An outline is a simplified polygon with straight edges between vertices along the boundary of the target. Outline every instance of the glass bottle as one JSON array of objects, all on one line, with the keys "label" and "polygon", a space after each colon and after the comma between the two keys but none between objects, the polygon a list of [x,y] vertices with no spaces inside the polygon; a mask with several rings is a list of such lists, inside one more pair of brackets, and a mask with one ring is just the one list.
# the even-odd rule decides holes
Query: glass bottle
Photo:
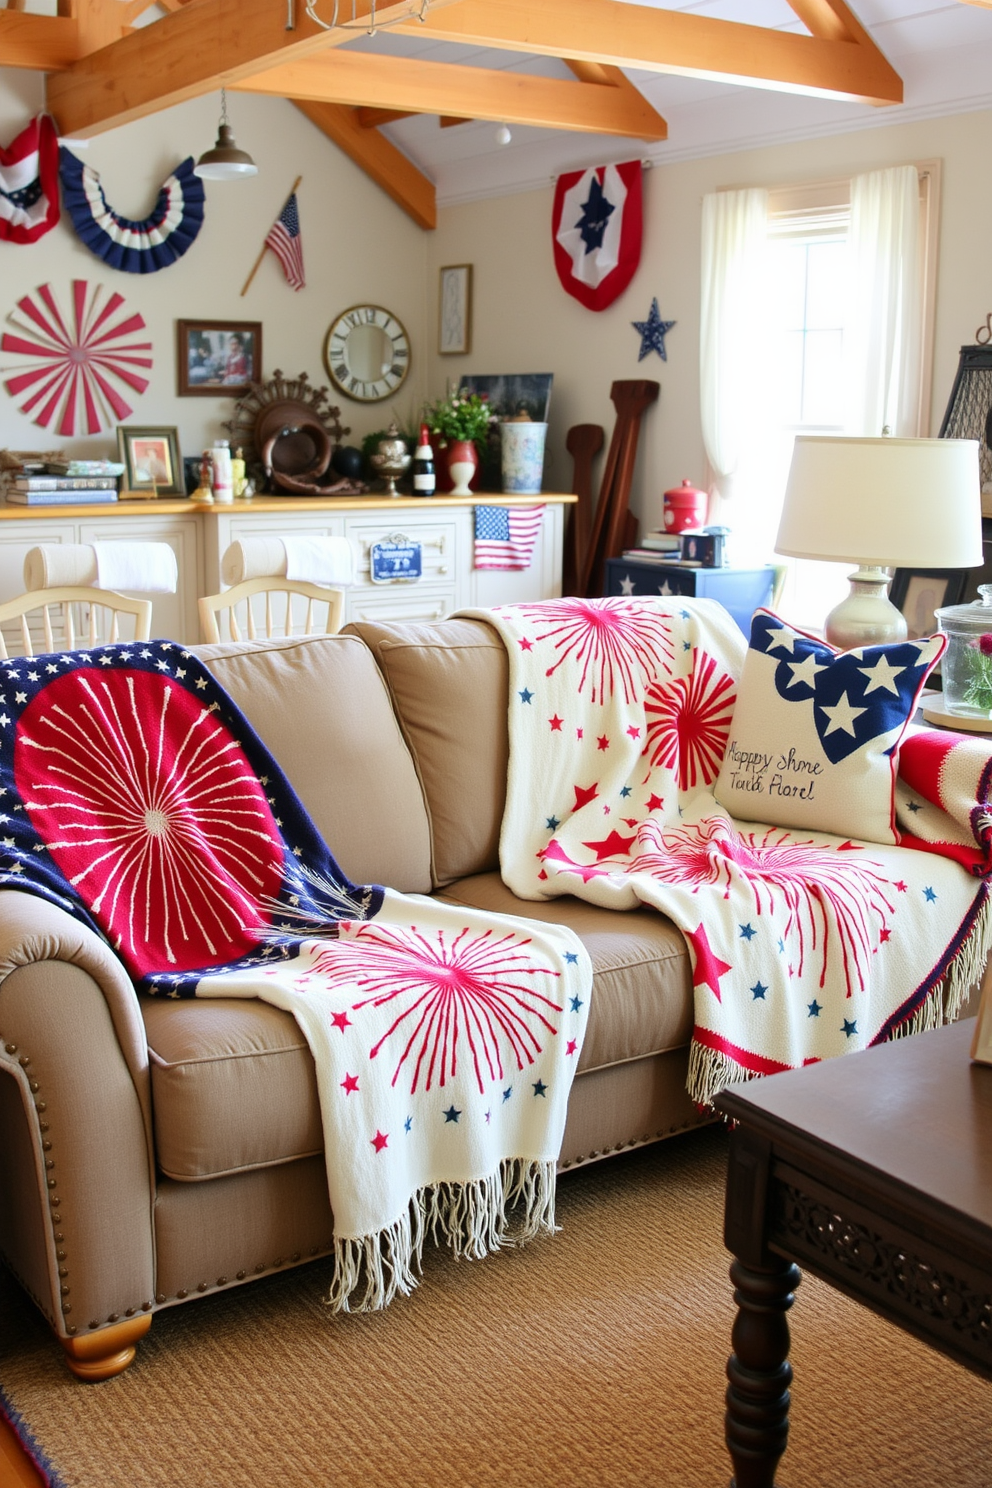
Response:
[{"label": "glass bottle", "polygon": [[430,497],[435,494],[436,480],[433,451],[430,444],[427,423],[420,425],[418,444],[415,451],[412,469],[412,487],[413,495],[419,497]]}]

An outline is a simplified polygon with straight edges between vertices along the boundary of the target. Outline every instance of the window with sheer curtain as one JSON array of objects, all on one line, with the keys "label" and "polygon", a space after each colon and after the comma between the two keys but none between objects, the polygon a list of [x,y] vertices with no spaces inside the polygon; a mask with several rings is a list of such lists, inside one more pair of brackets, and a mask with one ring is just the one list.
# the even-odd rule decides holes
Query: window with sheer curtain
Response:
[{"label": "window with sheer curtain", "polygon": [[732,527],[735,562],[774,562],[788,569],[779,609],[794,623],[817,628],[832,605],[846,593],[849,566],[781,559],[773,551],[794,439],[797,434],[925,434],[929,393],[938,162],[929,162],[837,181],[776,191],[752,190],[713,193],[704,199],[701,338],[701,392],[703,435],[717,497],[711,517]]}]

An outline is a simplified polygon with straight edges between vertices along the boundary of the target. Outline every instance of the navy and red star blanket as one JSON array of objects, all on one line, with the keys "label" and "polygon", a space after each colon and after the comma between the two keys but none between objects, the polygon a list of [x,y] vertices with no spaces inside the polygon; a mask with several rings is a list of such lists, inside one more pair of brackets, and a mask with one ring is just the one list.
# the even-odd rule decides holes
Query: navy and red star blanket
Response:
[{"label": "navy and red star blanket", "polygon": [[581,942],[566,929],[472,911],[347,881],[284,776],[237,707],[194,655],[161,640],[0,662],[0,886],[40,894],[106,937],[141,991],[173,997],[257,997],[292,1012],[309,1042],[316,1066],[335,1231],[336,1270],[329,1302],[337,1309],[380,1307],[415,1284],[425,1233],[443,1237],[459,1255],[476,1256],[554,1228],[555,1164],[589,1008],[591,968]]},{"label": "navy and red star blanket", "polygon": [[[687,940],[692,965],[695,1017],[688,1083],[690,1095],[704,1105],[728,1082],[793,1068],[953,1019],[963,996],[981,973],[990,940],[988,901],[988,808],[965,793],[988,786],[988,746],[984,775],[970,756],[938,786],[937,745],[912,747],[917,783],[895,782],[900,814],[926,802],[913,844],[929,852],[735,820],[712,794],[730,735],[746,643],[728,614],[711,600],[567,599],[473,613],[498,627],[510,660],[510,769],[500,848],[503,881],[523,900],[569,895],[615,910],[649,904],[668,914]],[[970,840],[970,861],[956,860]]]}]

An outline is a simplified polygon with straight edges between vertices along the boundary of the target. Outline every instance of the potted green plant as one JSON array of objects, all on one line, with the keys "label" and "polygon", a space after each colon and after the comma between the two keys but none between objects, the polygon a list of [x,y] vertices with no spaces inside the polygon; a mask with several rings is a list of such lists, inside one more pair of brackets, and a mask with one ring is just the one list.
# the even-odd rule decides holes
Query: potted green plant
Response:
[{"label": "potted green plant", "polygon": [[[429,430],[439,472],[445,471],[448,477],[447,484],[454,495],[470,495],[470,482],[478,469],[480,449],[485,447],[490,424],[494,419],[486,396],[460,389],[424,407],[423,418]],[[452,466],[462,467],[456,472]]]}]

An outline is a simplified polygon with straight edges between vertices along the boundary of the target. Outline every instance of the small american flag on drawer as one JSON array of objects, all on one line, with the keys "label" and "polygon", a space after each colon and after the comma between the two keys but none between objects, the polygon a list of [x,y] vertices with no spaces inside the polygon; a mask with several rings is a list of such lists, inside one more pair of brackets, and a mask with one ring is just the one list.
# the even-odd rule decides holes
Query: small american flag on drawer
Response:
[{"label": "small american flag on drawer", "polygon": [[525,570],[530,567],[536,539],[542,522],[544,507],[539,505],[534,507],[476,506],[475,511],[475,534],[474,565],[476,569]]}]

